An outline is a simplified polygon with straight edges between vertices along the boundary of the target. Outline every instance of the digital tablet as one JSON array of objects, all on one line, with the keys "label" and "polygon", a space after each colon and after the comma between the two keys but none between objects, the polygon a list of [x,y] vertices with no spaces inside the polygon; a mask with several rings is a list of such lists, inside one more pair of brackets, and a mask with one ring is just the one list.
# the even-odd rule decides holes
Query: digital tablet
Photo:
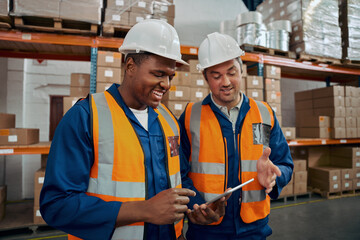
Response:
[{"label": "digital tablet", "polygon": [[235,187],[228,191],[223,193],[224,194],[221,194],[207,202],[206,203],[207,205],[214,202],[231,193],[237,190],[238,190],[249,183],[255,180],[254,179],[254,178],[251,179]]}]

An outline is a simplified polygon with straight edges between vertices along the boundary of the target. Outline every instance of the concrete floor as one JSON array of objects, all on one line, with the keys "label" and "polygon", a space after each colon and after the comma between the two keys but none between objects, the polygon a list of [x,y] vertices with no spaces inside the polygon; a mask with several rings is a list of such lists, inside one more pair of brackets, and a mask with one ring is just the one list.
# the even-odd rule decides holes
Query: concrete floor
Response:
[{"label": "concrete floor", "polygon": [[[314,194],[310,194],[298,197],[296,199],[292,197],[280,200],[272,201],[271,208],[270,220],[269,224],[273,230],[273,234],[267,239],[272,240],[281,240],[288,239],[295,240],[299,239],[314,240],[324,239],[335,240],[356,240],[360,239],[360,193],[355,196],[345,197],[329,200],[322,198],[318,195]],[[9,240],[24,240],[22,239],[35,240],[49,239],[56,240],[67,240],[66,234],[62,232],[46,226],[41,226],[34,231],[34,228],[17,228],[11,231],[0,229],[0,239]]]}]

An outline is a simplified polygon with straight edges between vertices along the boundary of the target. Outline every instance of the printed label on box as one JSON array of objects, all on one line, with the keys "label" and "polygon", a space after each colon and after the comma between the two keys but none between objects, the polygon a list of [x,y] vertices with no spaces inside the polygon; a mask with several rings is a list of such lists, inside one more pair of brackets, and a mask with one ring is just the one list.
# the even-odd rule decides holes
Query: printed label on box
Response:
[{"label": "printed label on box", "polygon": [[41,215],[40,210],[36,210],[36,216],[41,217]]},{"label": "printed label on box", "polygon": [[[119,15],[112,15],[112,20],[115,21],[120,21],[121,20],[121,16]],[[108,57],[108,56],[107,55],[107,57]],[[106,62],[107,62],[107,61],[106,60]]]},{"label": "printed label on box", "polygon": [[286,131],[286,136],[291,136],[291,131]]},{"label": "printed label on box", "polygon": [[276,99],[276,94],[271,94],[271,99]]},{"label": "printed label on box", "polygon": [[356,178],[360,178],[360,173],[356,173]]},{"label": "printed label on box", "polygon": [[333,176],[333,181],[336,181],[337,180],[337,176]]},{"label": "printed label on box", "polygon": [[356,154],[356,156],[360,156],[360,152],[357,151]]},{"label": "printed label on box", "polygon": [[164,12],[168,12],[168,6],[162,6],[161,5],[160,10]]},{"label": "printed label on box", "polygon": [[349,179],[349,174],[345,174],[345,179]]},{"label": "printed label on box", "polygon": [[198,86],[204,86],[204,80],[200,79],[201,80],[197,80],[196,83]]},{"label": "printed label on box", "polygon": [[[106,56],[105,61],[105,62],[112,63],[114,62],[114,57],[112,56]],[[119,19],[120,21],[120,18]]]},{"label": "printed label on box", "polygon": [[8,138],[8,142],[17,142],[18,141],[17,136],[18,135],[9,135]]},{"label": "printed label on box", "polygon": [[197,54],[197,49],[195,48],[190,48],[190,53],[193,54]]},{"label": "printed label on box", "polygon": [[349,187],[349,183],[345,183],[345,187],[348,188]]},{"label": "printed label on box", "polygon": [[113,71],[111,70],[106,70],[105,73],[105,77],[113,77]]},{"label": "printed label on box", "polygon": [[357,187],[360,187],[360,182],[357,182]]},{"label": "printed label on box", "polygon": [[334,184],[333,187],[334,189],[338,189],[338,184]]},{"label": "printed label on box", "polygon": [[138,7],[146,8],[146,2],[144,2],[140,1],[139,3],[138,1]]},{"label": "printed label on box", "polygon": [[257,80],[253,80],[253,85],[259,85],[259,81]]},{"label": "printed label on box", "polygon": [[122,0],[116,0],[116,6],[124,6],[124,1]]},{"label": "printed label on box", "polygon": [[39,177],[38,179],[38,183],[41,184],[45,183],[44,182],[44,177]]},{"label": "printed label on box", "polygon": [[174,110],[182,110],[182,104],[175,104],[174,108],[176,109]]},{"label": "printed label on box", "polygon": [[252,97],[258,97],[258,92],[252,92]]},{"label": "printed label on box", "polygon": [[198,98],[202,98],[203,97],[203,93],[201,92],[196,92],[196,97]]},{"label": "printed label on box", "polygon": [[356,167],[360,167],[360,163],[356,163]]},{"label": "printed label on box", "polygon": [[175,96],[178,97],[183,97],[183,91],[175,91]]},{"label": "printed label on box", "polygon": [[142,17],[136,17],[136,22],[140,22],[144,20],[144,18]]}]

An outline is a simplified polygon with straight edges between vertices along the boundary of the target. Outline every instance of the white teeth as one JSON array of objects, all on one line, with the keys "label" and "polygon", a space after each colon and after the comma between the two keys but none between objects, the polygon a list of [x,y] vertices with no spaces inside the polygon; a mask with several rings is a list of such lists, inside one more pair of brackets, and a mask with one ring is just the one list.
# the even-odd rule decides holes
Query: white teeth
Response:
[{"label": "white teeth", "polygon": [[160,97],[164,96],[163,95],[163,93],[155,91],[153,91],[154,94]]}]

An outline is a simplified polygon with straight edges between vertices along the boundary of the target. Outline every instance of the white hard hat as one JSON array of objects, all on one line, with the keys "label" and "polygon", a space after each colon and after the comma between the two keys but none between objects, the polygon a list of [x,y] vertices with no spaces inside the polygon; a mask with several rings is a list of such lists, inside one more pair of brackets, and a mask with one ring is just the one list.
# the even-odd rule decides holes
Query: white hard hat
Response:
[{"label": "white hard hat", "polygon": [[137,53],[146,51],[160,56],[174,60],[179,63],[189,65],[181,59],[180,44],[178,35],[174,27],[164,21],[155,19],[148,19],[140,22],[133,26],[126,35],[122,45],[119,49],[120,52],[125,54],[132,53]]},{"label": "white hard hat", "polygon": [[217,32],[213,32],[215,33],[208,34],[207,37],[200,45],[198,53],[199,64],[197,66],[198,70],[202,71],[207,68],[227,61],[244,55],[244,51],[242,51],[237,42],[230,36],[225,34],[221,34]]}]

